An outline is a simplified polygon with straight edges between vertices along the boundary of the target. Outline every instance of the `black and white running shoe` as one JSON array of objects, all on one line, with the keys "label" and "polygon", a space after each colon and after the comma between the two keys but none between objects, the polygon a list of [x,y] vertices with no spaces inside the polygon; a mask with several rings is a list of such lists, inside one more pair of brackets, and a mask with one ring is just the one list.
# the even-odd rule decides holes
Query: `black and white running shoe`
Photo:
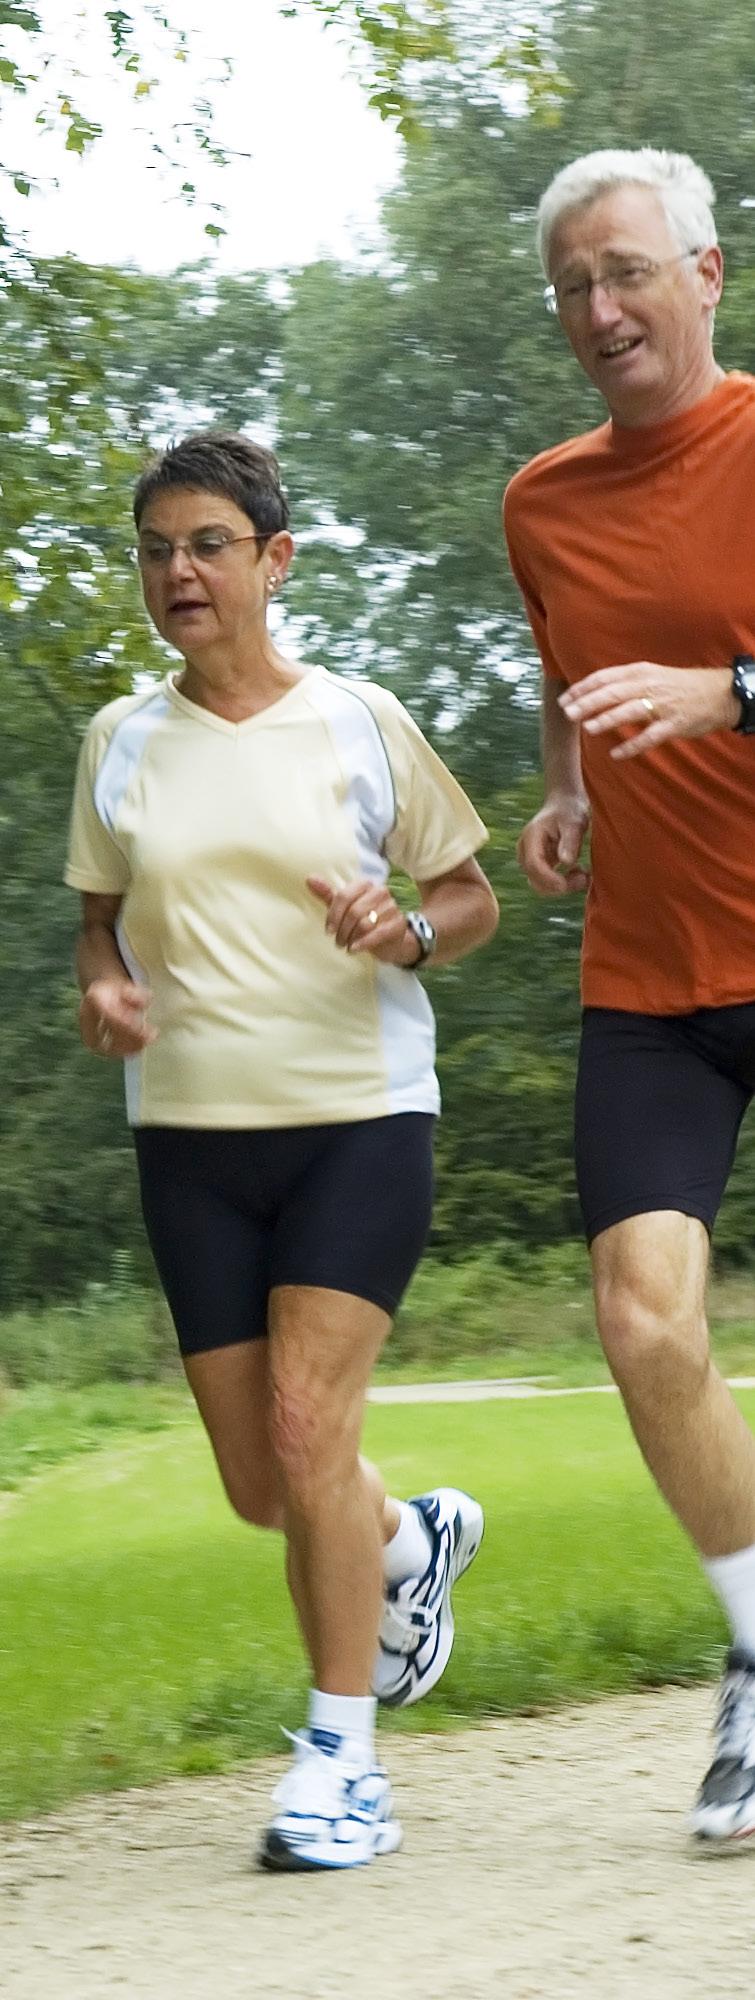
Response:
[{"label": "black and white running shoe", "polygon": [[451,1599],[452,1587],[476,1557],[484,1531],[484,1515],[481,1506],[465,1492],[442,1487],[409,1502],[421,1515],[430,1540],[430,1560],[423,1574],[390,1587],[386,1593],[378,1650],[372,1678],[372,1691],[385,1706],[401,1707],[417,1702],[435,1686],[445,1669],[453,1646],[454,1622]]},{"label": "black and white running shoe", "polygon": [[691,1815],[692,1832],[700,1839],[721,1842],[733,1841],[755,1834],[755,1660],[736,1647],[729,1651],[720,1691],[716,1728],[716,1754],[702,1784]]},{"label": "black and white running shoe", "polygon": [[259,1857],[260,1867],[271,1872],[309,1872],[319,1869],[344,1869],[359,1866],[396,1850],[402,1842],[402,1829],[392,1813],[392,1796],[385,1769],[356,1762],[339,1735],[319,1729],[291,1736],[295,1749],[294,1761],[277,1788],[274,1797],[278,1810],[264,1837]]}]

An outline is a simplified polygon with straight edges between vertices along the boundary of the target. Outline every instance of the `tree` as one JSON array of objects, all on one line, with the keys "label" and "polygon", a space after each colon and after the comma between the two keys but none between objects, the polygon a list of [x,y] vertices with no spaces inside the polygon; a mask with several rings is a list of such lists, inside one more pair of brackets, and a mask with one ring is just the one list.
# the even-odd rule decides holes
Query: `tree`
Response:
[{"label": "tree", "polygon": [[[152,147],[154,159],[168,172],[183,201],[194,202],[199,198],[196,177],[197,158],[204,156],[221,165],[227,156],[214,131],[212,104],[201,86],[190,88],[184,121],[178,129],[163,126],[159,114],[160,77],[168,64],[189,65],[190,37],[157,0],[142,0],[139,8],[106,7],[98,18],[103,37],[103,54],[121,74],[140,112],[155,98]],[[0,97],[33,95],[38,105],[36,124],[42,131],[63,130],[67,152],[85,153],[102,134],[102,125],[82,101],[82,77],[75,57],[46,36],[43,10],[22,0],[0,0]],[[18,194],[27,195],[42,184],[35,161],[4,158],[0,162],[0,190],[12,184]],[[220,205],[211,201],[206,232],[211,238],[224,234]],[[0,248],[13,249],[13,241],[0,212]]]},{"label": "tree", "polygon": [[469,101],[490,99],[495,80],[499,87],[515,88],[534,115],[547,121],[555,115],[565,84],[554,63],[545,34],[524,17],[516,0],[492,0],[483,15],[466,0],[278,0],[284,15],[290,17],[313,11],[346,37],[371,104],[383,119],[394,121],[402,135],[411,140],[421,137],[428,125],[428,83],[451,80]]},{"label": "tree", "polygon": [[304,271],[295,282],[286,327],[278,423],[283,463],[296,467],[296,518],[311,531],[329,517],[351,531],[351,542],[331,540],[325,564],[320,540],[309,544],[293,573],[289,602],[300,613],[310,644],[341,665],[387,677],[443,745],[464,776],[486,795],[530,768],[537,751],[532,648],[503,553],[499,507],[505,480],[520,462],[555,436],[559,409],[574,430],[591,421],[597,399],[580,381],[544,308],[530,225],[521,219],[529,198],[533,138],[521,117],[489,128],[489,113],[455,103],[434,125],[424,146],[409,150],[400,190],[386,203],[387,257],[383,267],[349,270],[324,263]]},{"label": "tree", "polygon": [[648,0],[634,0],[630,8],[618,0],[557,0],[552,22],[556,60],[571,82],[561,105],[556,150],[557,165],[590,148],[651,144],[690,153],[707,169],[717,187],[719,222],[732,261],[747,263],[751,258],[751,222],[749,204],[753,196],[755,65],[751,10],[746,0],[728,0],[725,9],[712,9],[702,0],[677,0],[660,10]]}]

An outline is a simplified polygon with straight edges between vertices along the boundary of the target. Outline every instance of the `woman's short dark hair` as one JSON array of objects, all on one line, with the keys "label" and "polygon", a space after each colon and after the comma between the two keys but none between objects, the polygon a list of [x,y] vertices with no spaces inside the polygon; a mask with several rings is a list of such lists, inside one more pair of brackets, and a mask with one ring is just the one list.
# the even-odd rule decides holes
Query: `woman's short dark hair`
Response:
[{"label": "woman's short dark hair", "polygon": [[289,507],[281,484],[278,463],[273,453],[244,435],[210,430],[192,434],[169,446],[155,457],[142,474],[135,489],[133,505],[135,523],[138,530],[145,508],[159,492],[178,488],[219,493],[233,501],[247,516],[259,534],[270,536],[288,527]]}]

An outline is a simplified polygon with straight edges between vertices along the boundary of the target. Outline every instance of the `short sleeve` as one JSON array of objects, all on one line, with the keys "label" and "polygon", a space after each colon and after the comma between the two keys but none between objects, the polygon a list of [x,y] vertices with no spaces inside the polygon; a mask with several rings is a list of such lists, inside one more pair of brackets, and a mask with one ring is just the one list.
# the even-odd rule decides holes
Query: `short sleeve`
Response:
[{"label": "short sleeve", "polygon": [[472,855],[488,839],[487,829],[466,795],[401,703],[390,692],[380,689],[374,710],[391,768],[396,802],[396,819],[385,846],[388,859],[420,883],[450,871]]},{"label": "short sleeve", "polygon": [[70,825],[68,855],[63,877],[67,885],[85,892],[115,895],[126,891],[130,881],[130,871],[125,857],[98,813],[95,801],[95,789],[98,772],[108,743],[99,717],[95,717],[88,730],[79,754]]},{"label": "short sleeve", "polygon": [[563,680],[564,676],[553,651],[549,638],[547,612],[535,582],[529,570],[523,545],[526,539],[518,518],[518,481],[522,475],[515,475],[504,496],[503,520],[510,565],[524,602],[527,615],[546,677]]}]

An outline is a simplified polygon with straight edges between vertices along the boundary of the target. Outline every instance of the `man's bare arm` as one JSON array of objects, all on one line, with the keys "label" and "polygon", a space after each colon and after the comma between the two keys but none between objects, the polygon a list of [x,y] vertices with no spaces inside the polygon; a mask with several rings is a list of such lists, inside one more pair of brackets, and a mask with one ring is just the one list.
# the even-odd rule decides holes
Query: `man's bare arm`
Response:
[{"label": "man's bare arm", "polygon": [[532,887],[541,895],[557,895],[582,890],[588,885],[589,873],[580,863],[580,853],[589,822],[589,807],[582,781],[578,729],[565,713],[560,700],[566,692],[566,684],[548,676],[544,678],[541,732],[542,754],[545,783],[544,805],[523,830],[517,849],[517,858]]}]

